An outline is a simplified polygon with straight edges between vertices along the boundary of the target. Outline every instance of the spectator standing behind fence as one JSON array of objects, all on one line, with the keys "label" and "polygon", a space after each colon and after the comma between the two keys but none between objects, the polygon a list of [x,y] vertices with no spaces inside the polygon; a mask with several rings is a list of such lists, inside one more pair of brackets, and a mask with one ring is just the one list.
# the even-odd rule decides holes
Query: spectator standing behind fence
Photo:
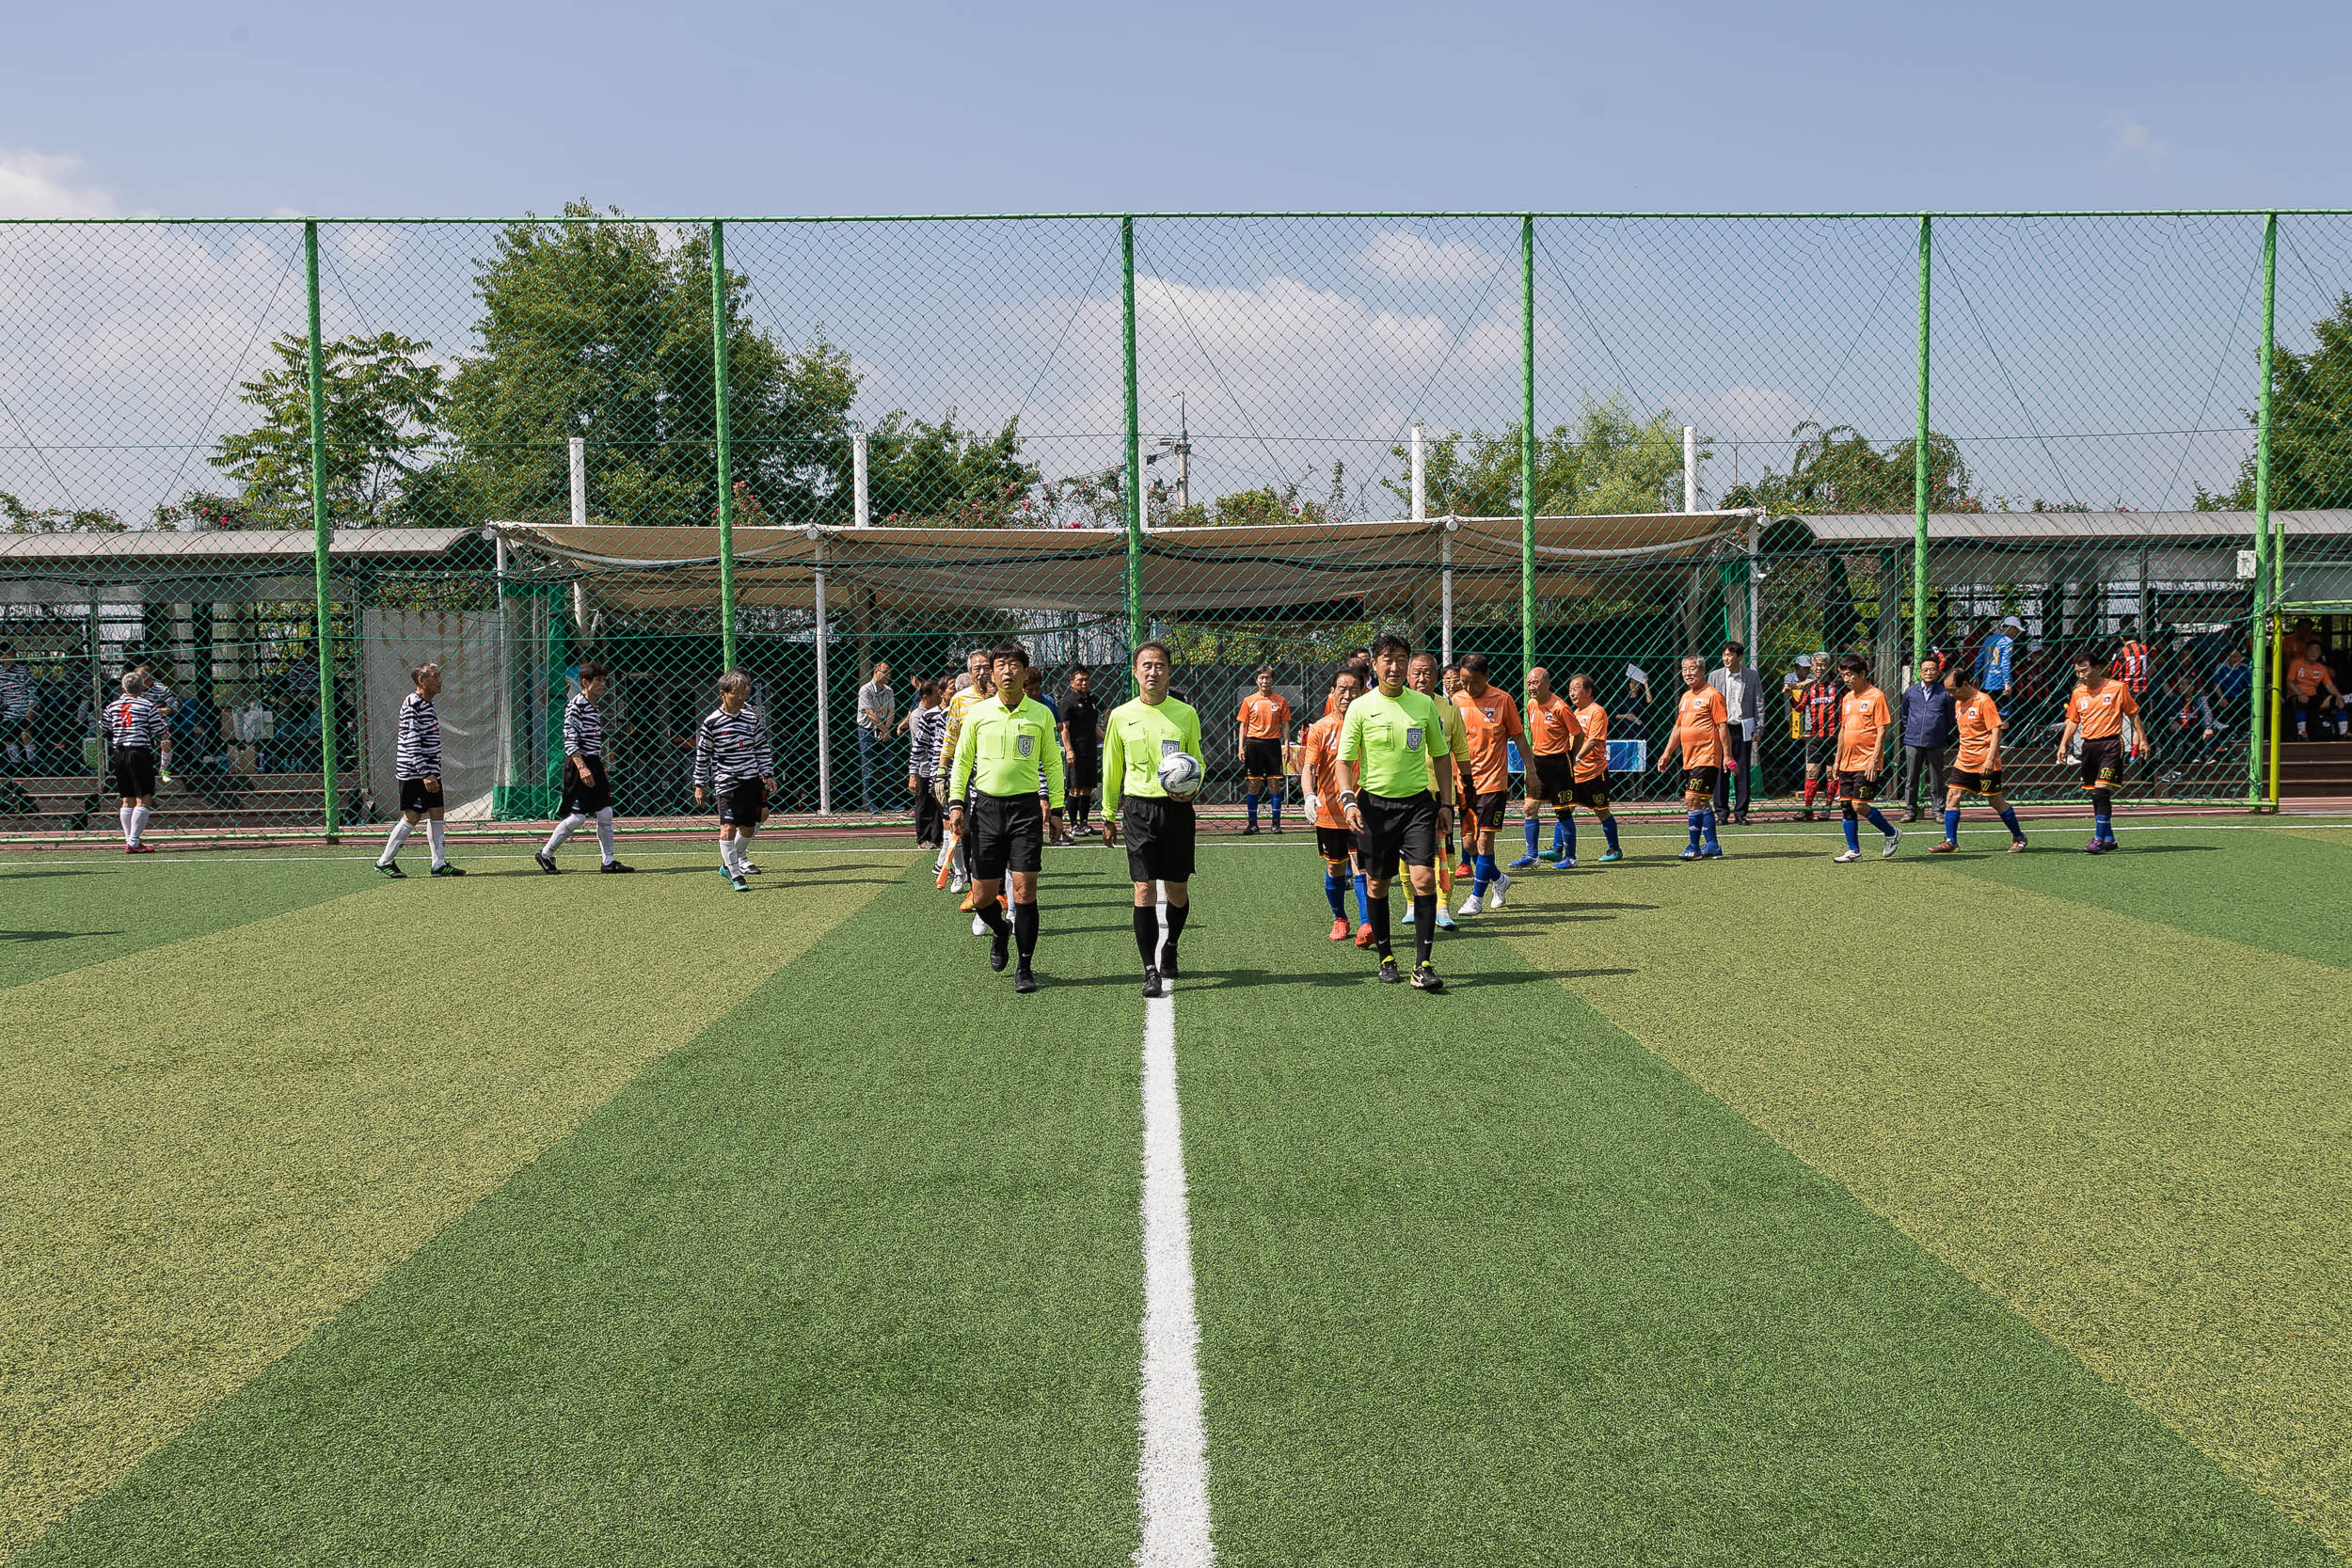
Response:
[{"label": "spectator standing behind fence", "polygon": [[29,763],[33,750],[30,719],[35,704],[35,692],[30,673],[18,663],[12,645],[0,644],[0,736],[5,736],[6,756],[10,767],[24,767]]},{"label": "spectator standing behind fence", "polygon": [[2212,677],[2213,695],[2217,701],[2217,712],[2221,727],[2234,736],[2245,734],[2250,704],[2253,673],[2244,647],[2232,647],[2225,656],[2223,662],[2214,670]]},{"label": "spectator standing behind fence", "polygon": [[870,815],[878,810],[875,795],[875,780],[878,766],[885,756],[896,729],[897,712],[889,664],[885,660],[873,665],[868,681],[858,689],[857,715],[863,811]]},{"label": "spectator standing behind fence", "polygon": [[1720,651],[1721,666],[1709,673],[1709,685],[1724,698],[1730,760],[1714,784],[1712,804],[1717,816],[1740,824],[1749,822],[1750,769],[1761,721],[1762,687],[1757,673],[1745,666],[1745,645],[1736,641],[1726,642]]},{"label": "spectator standing behind fence", "polygon": [[1978,687],[1998,705],[2007,694],[2014,677],[2017,647],[2025,629],[2022,620],[2013,614],[2002,619],[1998,629],[1985,640],[1978,654],[1976,672]]},{"label": "spectator standing behind fence", "polygon": [[[2190,675],[2176,673],[2170,679],[2169,706],[2170,718],[2169,734],[2178,745],[2165,748],[2175,756],[2188,752],[2192,746],[2195,759],[2200,765],[2213,760],[2222,726],[2206,693]],[[2179,782],[2184,771],[2176,767],[2163,774],[2163,782]]]},{"label": "spectator standing behind fence", "polygon": [[1899,700],[1899,717],[1904,752],[1904,789],[1908,822],[1922,820],[1921,784],[1924,776],[1931,800],[1941,802],[1946,793],[1948,749],[1955,737],[1954,696],[1942,683],[1943,666],[1940,655],[1930,653],[1921,662],[1917,680],[1903,691]]},{"label": "spectator standing behind fence", "polygon": [[914,816],[914,837],[919,846],[937,846],[942,842],[943,804],[933,780],[948,721],[945,689],[939,681],[924,681],[916,690],[916,705],[907,717],[910,747],[908,784]]}]

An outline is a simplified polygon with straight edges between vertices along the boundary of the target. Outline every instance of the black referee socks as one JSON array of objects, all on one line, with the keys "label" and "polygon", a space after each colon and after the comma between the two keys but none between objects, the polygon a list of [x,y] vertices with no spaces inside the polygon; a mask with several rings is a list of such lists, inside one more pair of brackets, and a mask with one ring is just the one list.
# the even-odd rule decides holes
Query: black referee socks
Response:
[{"label": "black referee socks", "polygon": [[1371,922],[1375,948],[1381,958],[1392,958],[1391,931],[1390,899],[1385,894],[1369,897]]},{"label": "black referee socks", "polygon": [[1133,927],[1137,949],[1144,968],[1157,969],[1160,937],[1159,923],[1156,908],[1147,906],[1133,909]]},{"label": "black referee socks", "polygon": [[1411,898],[1415,915],[1417,956],[1419,963],[1426,963],[1430,960],[1434,940],[1438,898],[1436,895],[1416,895]]},{"label": "black referee socks", "polygon": [[1029,964],[1037,943],[1040,926],[1039,906],[1033,902],[1014,904],[1012,924],[1016,947],[1022,966],[1025,969]]}]

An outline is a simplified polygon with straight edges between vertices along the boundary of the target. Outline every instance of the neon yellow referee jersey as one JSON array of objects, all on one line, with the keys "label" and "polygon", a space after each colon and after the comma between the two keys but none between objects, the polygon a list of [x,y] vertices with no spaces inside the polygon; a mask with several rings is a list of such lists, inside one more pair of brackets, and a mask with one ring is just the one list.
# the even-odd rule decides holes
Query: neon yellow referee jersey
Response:
[{"label": "neon yellow referee jersey", "polygon": [[1376,688],[1349,704],[1336,752],[1337,759],[1359,764],[1359,789],[1389,799],[1406,799],[1429,792],[1432,787],[1431,744],[1449,745],[1445,722],[1433,700],[1406,687],[1390,698]]},{"label": "neon yellow referee jersey", "polygon": [[977,705],[968,713],[957,746],[950,783],[950,801],[961,800],[967,784],[985,794],[1001,797],[1036,796],[1042,781],[1052,808],[1058,811],[1064,803],[1063,762],[1052,713],[1036,700],[1025,697],[1017,706],[1009,709],[996,698]]},{"label": "neon yellow referee jersey", "polygon": [[1103,758],[1104,811],[1106,819],[1117,811],[1122,796],[1166,800],[1168,794],[1157,778],[1160,760],[1174,751],[1187,752],[1205,766],[1198,710],[1169,696],[1154,705],[1136,698],[1113,709],[1106,719]]}]

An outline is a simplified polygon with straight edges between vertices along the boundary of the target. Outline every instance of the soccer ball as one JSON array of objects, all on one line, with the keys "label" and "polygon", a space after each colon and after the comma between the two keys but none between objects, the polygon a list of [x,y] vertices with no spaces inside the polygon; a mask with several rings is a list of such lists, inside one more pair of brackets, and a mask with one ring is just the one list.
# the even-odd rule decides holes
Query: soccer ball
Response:
[{"label": "soccer ball", "polygon": [[1179,751],[1163,755],[1158,767],[1158,778],[1161,785],[1170,799],[1181,801],[1189,801],[1199,795],[1203,780],[1203,770],[1200,760],[1189,753]]}]

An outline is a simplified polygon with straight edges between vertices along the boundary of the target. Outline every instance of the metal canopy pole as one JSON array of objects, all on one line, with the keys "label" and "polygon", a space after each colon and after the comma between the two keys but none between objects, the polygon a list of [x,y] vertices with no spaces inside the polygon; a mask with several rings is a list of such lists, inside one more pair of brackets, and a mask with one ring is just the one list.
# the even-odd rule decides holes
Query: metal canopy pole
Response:
[{"label": "metal canopy pole", "polygon": [[1522,331],[1520,476],[1521,502],[1521,671],[1534,667],[1535,574],[1534,569],[1535,472],[1534,387],[1534,218],[1529,214],[1521,219],[1521,327]]},{"label": "metal canopy pole", "polygon": [[1929,444],[1931,413],[1931,329],[1932,217],[1923,214],[1918,220],[1917,261],[1917,320],[1916,419],[1915,437],[1915,527],[1913,574],[1913,632],[1912,669],[1919,669],[1924,661],[1928,639],[1928,564],[1931,486]]},{"label": "metal canopy pole", "polygon": [[326,453],[317,222],[309,219],[304,226],[308,324],[307,345],[311,507],[314,540],[314,605],[319,698],[319,726],[325,837],[329,844],[339,842],[338,765],[335,722],[336,705],[331,613],[331,534],[324,472]]},{"label": "metal canopy pole", "polygon": [[1135,218],[1129,214],[1120,220],[1125,441],[1126,605],[1129,634],[1129,659],[1145,638],[1141,589],[1141,537],[1144,525],[1143,467],[1140,433],[1135,289]]},{"label": "metal canopy pole", "polygon": [[2269,664],[2269,622],[2275,603],[2271,583],[2276,547],[2271,530],[2271,482],[2277,214],[2265,214],[2263,230],[2262,301],[2255,483],[2255,560],[2249,701],[2248,799],[2249,806],[2259,805],[2265,796],[2263,771],[2271,718],[2269,697],[2276,685]]},{"label": "metal canopy pole", "polygon": [[720,614],[721,618],[723,666],[731,670],[736,666],[735,554],[733,546],[734,502],[732,492],[730,436],[728,309],[723,251],[723,223],[714,219],[709,225],[713,351],[714,436],[718,501]]},{"label": "metal canopy pole", "polygon": [[818,735],[818,814],[829,816],[832,812],[830,775],[830,694],[828,651],[829,632],[827,569],[825,565],[824,538],[820,529],[811,525],[808,533],[817,549],[814,574],[816,715]]}]

